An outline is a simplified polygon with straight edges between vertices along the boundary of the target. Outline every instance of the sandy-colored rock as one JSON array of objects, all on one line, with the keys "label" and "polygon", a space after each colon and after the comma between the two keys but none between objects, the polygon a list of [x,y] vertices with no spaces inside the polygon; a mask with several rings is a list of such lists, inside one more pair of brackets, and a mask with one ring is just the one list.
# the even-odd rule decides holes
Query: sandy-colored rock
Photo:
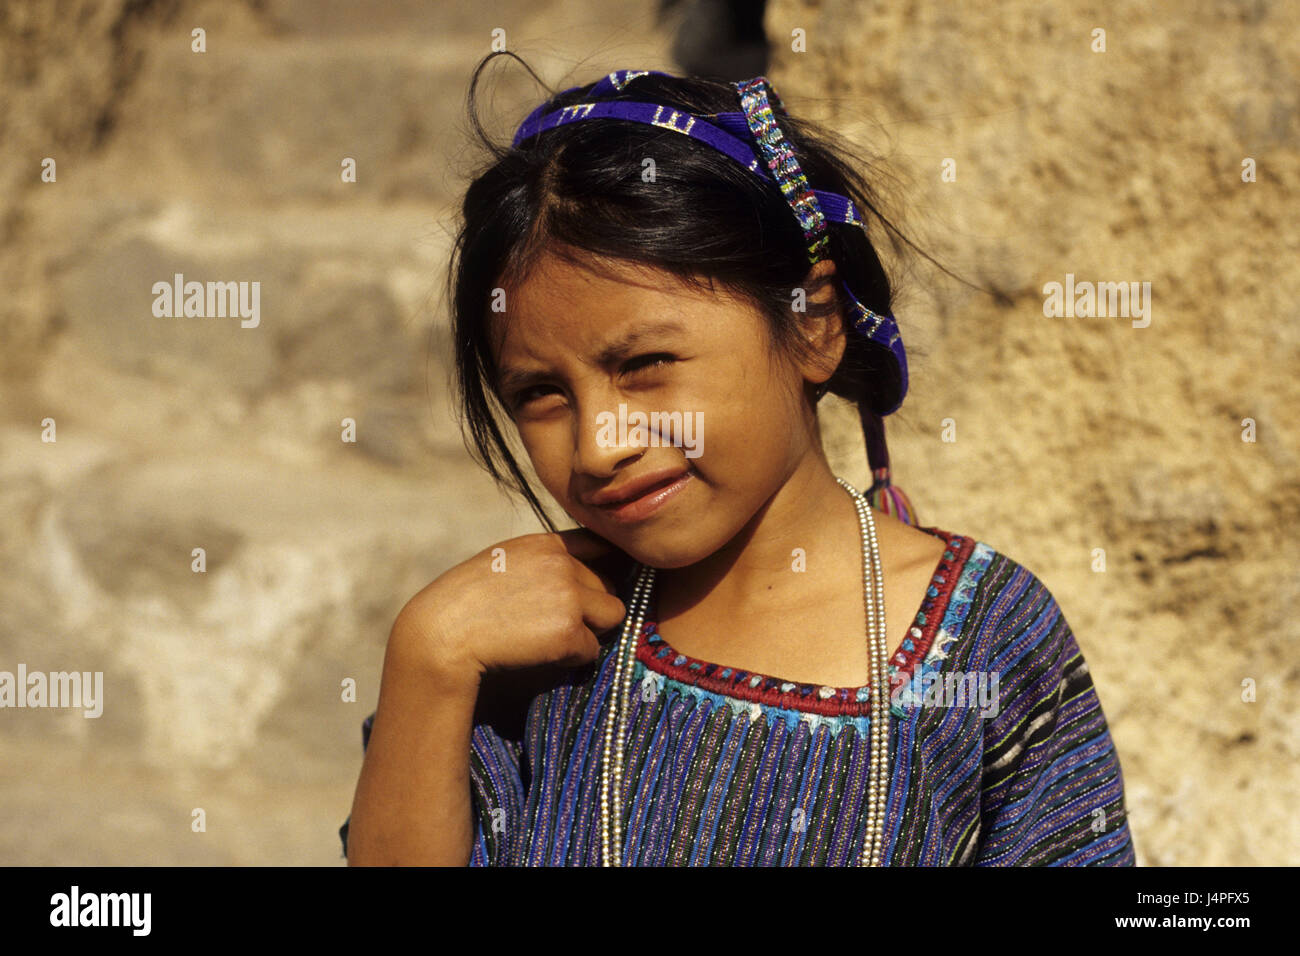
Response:
[{"label": "sandy-colored rock", "polygon": [[[1291,530],[1300,511],[1300,441],[1286,409],[1300,407],[1300,235],[1294,225],[1300,170],[1300,49],[1296,8],[1283,3],[1112,4],[1103,12],[1042,3],[865,5],[845,0],[773,0],[765,23],[776,56],[771,74],[788,106],[844,129],[910,187],[894,193],[903,228],[954,271],[1008,299],[975,293],[927,267],[912,272],[898,313],[905,342],[922,347],[907,402],[887,423],[895,474],[926,523],[974,535],[1030,567],[1056,596],[1088,660],[1121,758],[1140,865],[1293,864],[1300,861],[1297,658],[1300,544]],[[1150,325],[1136,329],[1129,318],[1046,318],[1044,286],[1070,273],[1081,282],[1151,282]],[[841,421],[844,473],[865,479],[851,421]],[[1094,27],[1106,30],[1106,52],[1093,52]],[[1257,182],[1242,182],[1246,158],[1256,161]],[[807,52],[793,52],[794,30],[803,30]],[[1255,702],[1243,702],[1243,681],[1255,685]],[[955,162],[955,181],[941,176],[947,159]],[[957,441],[942,440],[949,419]]]}]

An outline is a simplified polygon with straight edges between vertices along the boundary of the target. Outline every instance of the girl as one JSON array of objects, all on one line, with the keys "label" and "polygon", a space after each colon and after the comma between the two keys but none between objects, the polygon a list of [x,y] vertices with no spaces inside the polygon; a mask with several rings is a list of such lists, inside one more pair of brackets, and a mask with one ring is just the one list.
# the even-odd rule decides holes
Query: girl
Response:
[{"label": "girl", "polygon": [[[1052,594],[1026,567],[968,536],[918,524],[906,496],[891,486],[882,417],[900,406],[908,386],[906,357],[892,314],[892,286],[869,237],[866,213],[901,240],[828,133],[790,117],[765,78],[730,84],[627,69],[553,96],[535,110],[467,191],[451,277],[460,395],[480,463],[524,496],[550,531],[493,545],[442,575],[404,606],[390,635],[377,711],[362,726],[366,757],[342,843],[351,862],[493,865],[1134,865],[1119,762],[1083,656]],[[859,407],[874,482],[865,497],[832,473],[819,438],[817,404],[828,390]],[[506,442],[513,426],[541,485],[582,528],[557,532]]]}]

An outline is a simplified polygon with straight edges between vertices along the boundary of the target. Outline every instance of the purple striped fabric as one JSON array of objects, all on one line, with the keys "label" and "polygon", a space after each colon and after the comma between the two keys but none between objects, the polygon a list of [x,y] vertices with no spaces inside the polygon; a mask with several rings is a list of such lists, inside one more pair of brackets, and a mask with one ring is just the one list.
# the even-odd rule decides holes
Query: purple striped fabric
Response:
[{"label": "purple striped fabric", "polygon": [[[1013,560],[966,536],[921,527],[949,543],[906,641],[891,661],[890,771],[883,856],[886,865],[1135,865],[1120,765],[1085,661],[1056,601],[1038,578]],[[741,671],[677,654],[657,632],[653,604],[638,640],[624,781],[624,865],[853,865],[864,846],[870,688],[824,688]],[[596,662],[572,671],[529,703],[522,736],[510,737],[488,723],[475,724],[470,758],[475,831],[470,865],[600,865],[599,803],[601,731],[615,663],[609,642]],[[628,603],[633,575],[628,575],[620,595]]]}]

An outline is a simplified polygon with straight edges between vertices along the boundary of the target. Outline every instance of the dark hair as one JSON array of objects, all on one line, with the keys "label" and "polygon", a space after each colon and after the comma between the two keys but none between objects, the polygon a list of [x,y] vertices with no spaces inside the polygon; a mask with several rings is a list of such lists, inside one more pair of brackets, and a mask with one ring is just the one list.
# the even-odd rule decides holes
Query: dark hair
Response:
[{"label": "dark hair", "polygon": [[[582,253],[652,265],[700,287],[716,282],[752,302],[767,320],[772,346],[808,357],[808,344],[791,309],[792,290],[804,286],[810,268],[804,235],[788,203],[775,187],[703,142],[645,124],[609,119],[565,124],[528,139],[515,148],[493,142],[477,115],[477,88],[481,72],[495,57],[514,53],[497,52],[486,55],[473,71],[467,100],[470,122],[492,158],[466,189],[448,277],[460,409],[469,429],[467,449],[496,481],[523,495],[547,529],[556,530],[509,449],[493,404],[506,413],[498,391],[488,323],[493,290],[522,281],[543,252],[572,257]],[[885,179],[875,162],[856,155],[833,131],[774,109],[811,186],[850,197],[871,229],[885,232],[896,252],[917,248],[882,215],[880,198],[855,165]],[[826,389],[857,405],[864,432],[874,469],[888,466],[880,410],[897,401],[897,373],[887,351],[847,326],[847,348]],[[892,314],[895,290],[864,228],[829,223],[830,251],[838,273],[868,309]],[[699,115],[740,110],[734,86],[702,78],[651,74],[636,77],[610,99],[646,100]],[[566,93],[551,92],[545,112],[585,100],[595,82]],[[835,282],[835,303],[819,311],[808,288],[807,313],[821,316],[838,305],[849,322],[852,310]],[[641,176],[643,157],[655,158],[655,181],[647,184]]]}]

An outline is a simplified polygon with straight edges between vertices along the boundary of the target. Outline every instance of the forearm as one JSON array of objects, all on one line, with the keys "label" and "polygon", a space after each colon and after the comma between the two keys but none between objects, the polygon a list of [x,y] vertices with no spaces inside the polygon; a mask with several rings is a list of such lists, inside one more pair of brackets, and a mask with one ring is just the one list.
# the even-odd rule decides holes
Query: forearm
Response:
[{"label": "forearm", "polygon": [[474,829],[469,777],[469,761],[474,713],[480,681],[478,673],[467,668],[430,667],[408,643],[395,636],[388,642],[377,710],[351,812],[348,840],[349,865],[467,865],[471,855]]}]

